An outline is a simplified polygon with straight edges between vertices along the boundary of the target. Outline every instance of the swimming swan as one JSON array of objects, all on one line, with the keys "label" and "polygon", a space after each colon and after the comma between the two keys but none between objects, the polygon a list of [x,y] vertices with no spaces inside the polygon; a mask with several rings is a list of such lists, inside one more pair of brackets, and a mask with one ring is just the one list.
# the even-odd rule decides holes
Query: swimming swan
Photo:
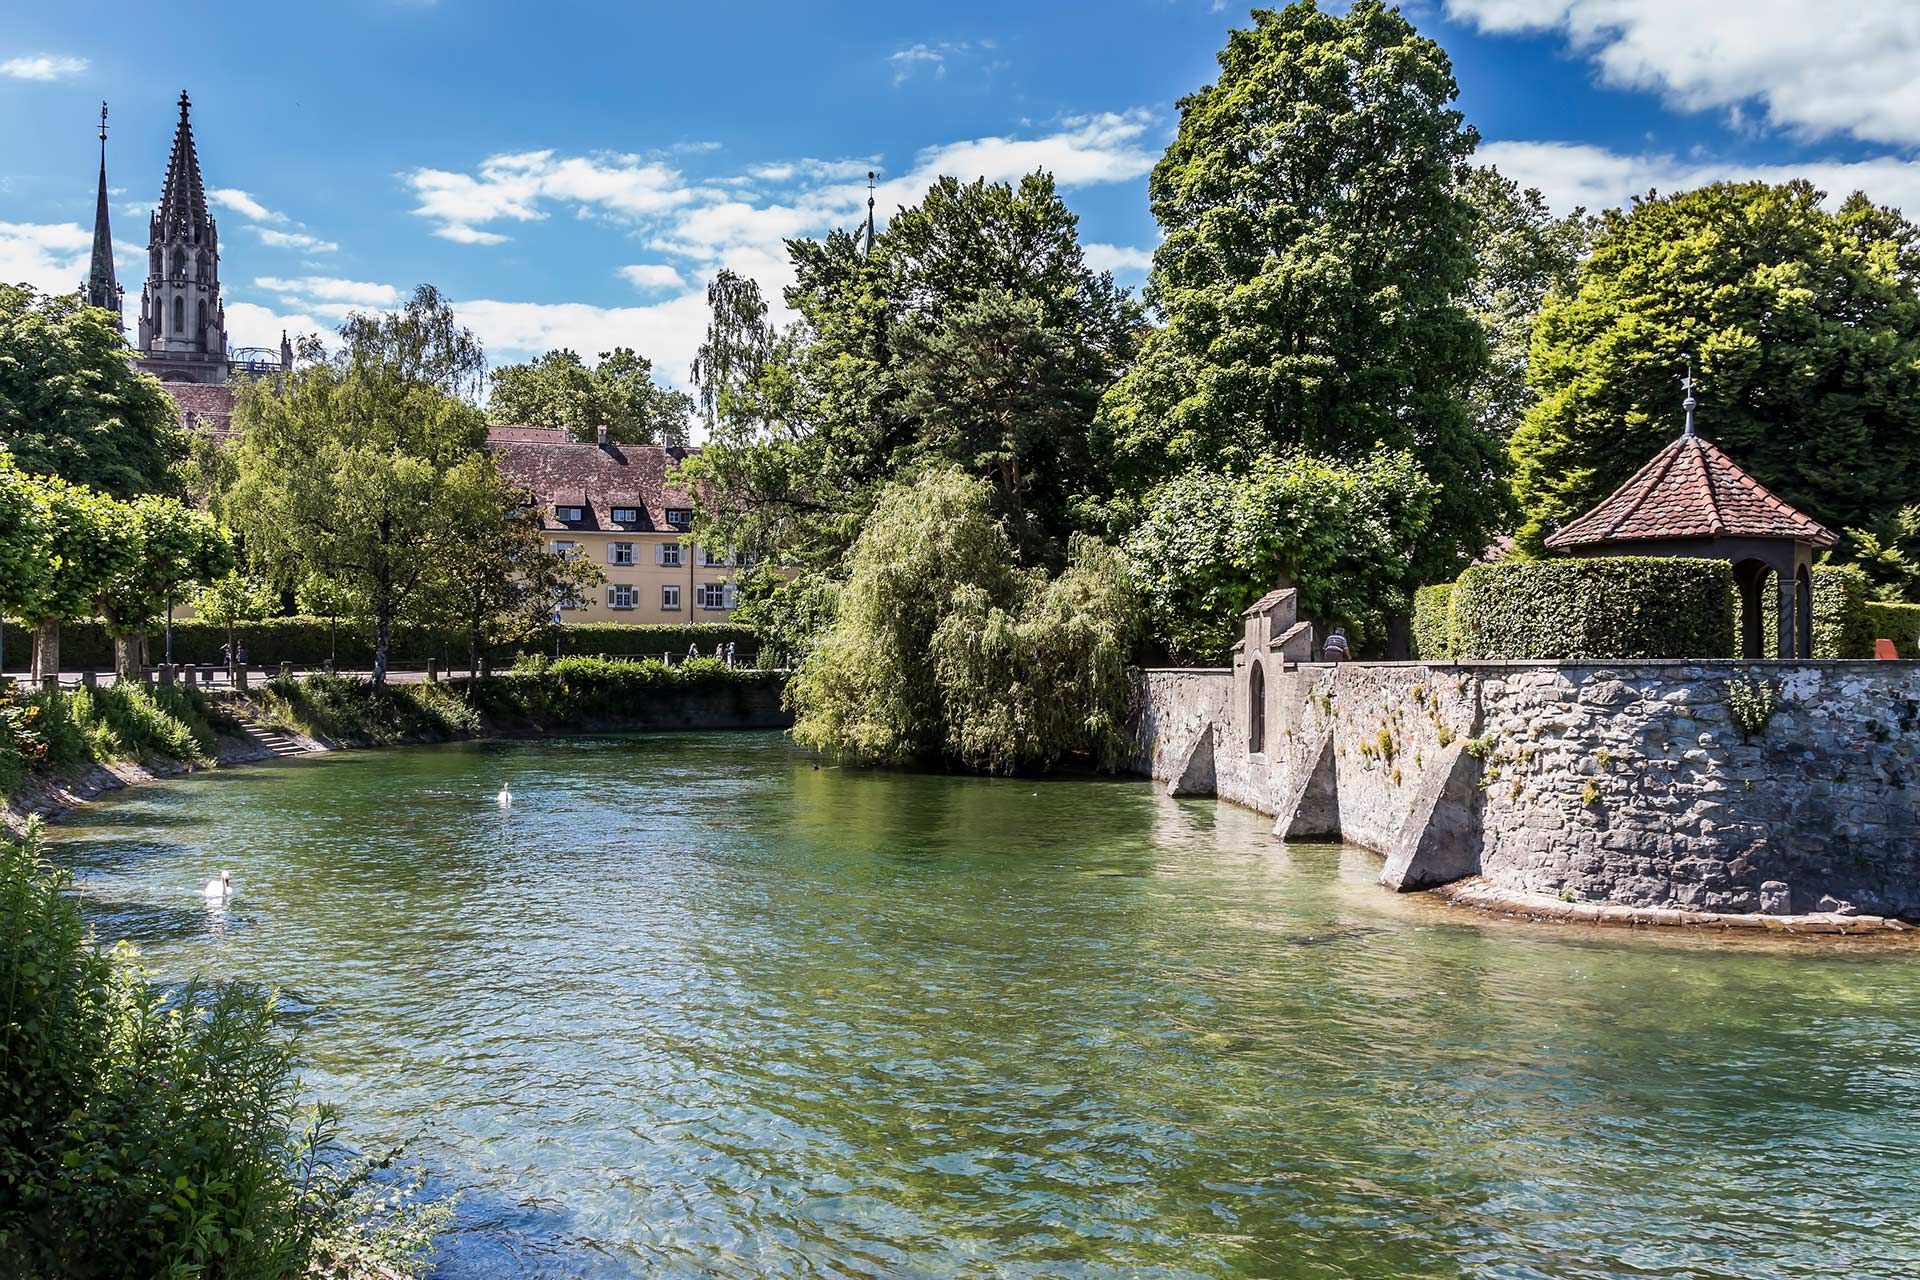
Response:
[{"label": "swimming swan", "polygon": [[504,783],[496,797],[496,803],[501,809],[511,808],[513,799],[508,785]]},{"label": "swimming swan", "polygon": [[230,871],[222,870],[215,879],[209,880],[203,890],[203,895],[210,899],[224,900],[232,895]]}]

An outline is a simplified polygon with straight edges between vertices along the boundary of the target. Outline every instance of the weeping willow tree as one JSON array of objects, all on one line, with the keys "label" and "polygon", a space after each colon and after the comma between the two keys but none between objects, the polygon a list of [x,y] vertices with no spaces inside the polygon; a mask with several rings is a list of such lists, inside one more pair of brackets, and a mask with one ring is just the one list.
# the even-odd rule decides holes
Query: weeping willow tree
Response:
[{"label": "weeping willow tree", "polygon": [[849,555],[849,575],[837,592],[834,617],[789,686],[797,741],[862,763],[898,764],[942,762],[996,774],[1045,770],[1075,757],[1112,770],[1125,755],[1132,676],[1128,661],[1139,630],[1136,589],[1119,554],[1088,536],[1072,539],[1069,566],[1056,577],[1020,567],[988,484],[951,467],[887,485]]}]

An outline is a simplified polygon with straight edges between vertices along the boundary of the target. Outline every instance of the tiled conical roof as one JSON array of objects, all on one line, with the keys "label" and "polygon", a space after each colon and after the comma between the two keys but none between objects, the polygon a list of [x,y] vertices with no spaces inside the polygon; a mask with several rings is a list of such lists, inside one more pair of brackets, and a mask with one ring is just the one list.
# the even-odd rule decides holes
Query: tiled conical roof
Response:
[{"label": "tiled conical roof", "polygon": [[1767,490],[1709,441],[1690,434],[1673,441],[1603,502],[1545,539],[1546,547],[1561,548],[1643,540],[1718,537],[1790,539],[1828,547],[1838,542],[1835,535]]}]

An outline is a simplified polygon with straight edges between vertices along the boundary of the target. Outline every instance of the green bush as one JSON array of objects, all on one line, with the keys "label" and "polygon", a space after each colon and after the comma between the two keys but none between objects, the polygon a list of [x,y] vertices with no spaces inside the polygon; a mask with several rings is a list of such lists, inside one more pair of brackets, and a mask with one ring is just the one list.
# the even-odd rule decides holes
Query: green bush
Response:
[{"label": "green bush", "polygon": [[1910,660],[1920,659],[1920,604],[1910,604],[1867,601],[1862,608],[1872,637],[1890,639],[1894,642],[1901,657]]},{"label": "green bush", "polygon": [[[725,623],[663,624],[582,623],[562,625],[561,648],[566,654],[640,657],[683,656],[691,644],[710,655],[718,644],[735,643],[738,662],[751,662],[759,647],[753,629]],[[302,667],[321,667],[334,650],[327,618],[294,616],[235,624],[234,635],[247,649],[250,664],[271,669],[284,661]],[[437,658],[449,670],[465,665],[467,654],[463,637],[416,628],[400,628],[392,639],[391,662],[415,666]],[[69,671],[113,669],[113,645],[102,621],[80,620],[61,625],[61,665]],[[174,623],[174,661],[184,664],[218,665],[227,630],[198,618]],[[374,655],[369,631],[343,620],[338,624],[337,665],[344,669],[369,669]],[[6,622],[8,646],[29,644],[30,627],[9,618]],[[164,660],[164,632],[157,626],[150,631],[148,653],[153,664]],[[495,650],[494,658],[508,658],[510,650]]]},{"label": "green bush", "polygon": [[[92,690],[40,691],[7,713],[15,727],[0,735],[0,751],[25,764],[41,762],[62,769],[120,761],[208,764],[216,742],[209,700],[194,690],[115,685]],[[0,782],[18,783],[20,770],[0,765]]]},{"label": "green bush", "polygon": [[656,660],[574,657],[553,661],[535,657],[509,672],[473,686],[474,706],[494,723],[526,723],[551,727],[596,723],[617,723],[647,716],[657,705],[658,695],[667,690],[702,689],[745,689],[765,686],[772,677],[755,669],[730,668],[717,659],[705,658],[667,665]]},{"label": "green bush", "polygon": [[479,733],[483,724],[472,706],[441,683],[391,684],[377,688],[361,678],[316,672],[303,678],[276,678],[265,683],[254,697],[255,704],[272,720],[334,743],[353,745],[386,745],[400,742],[445,740]]},{"label": "green bush", "polygon": [[[1855,566],[1822,565],[1811,570],[1809,581],[1813,618],[1813,656],[1817,659],[1872,658],[1874,637],[1865,608],[1871,595],[1866,575]],[[1769,591],[1763,618],[1763,632],[1768,642],[1768,656],[1777,656],[1777,592]]]},{"label": "green bush", "polygon": [[1413,657],[1425,661],[1443,661],[1455,657],[1455,644],[1453,608],[1455,583],[1445,583],[1420,588],[1415,592],[1412,626]]},{"label": "green bush", "polygon": [[[39,861],[36,826],[23,846],[0,842],[0,1064],[0,1275],[97,1280],[125,1277],[218,1277],[222,1280],[270,1280],[309,1275],[373,1276],[379,1267],[417,1265],[428,1241],[425,1231],[392,1230],[411,1216],[404,1204],[377,1223],[364,1223],[369,1166],[342,1150],[335,1113],[302,1101],[292,1046],[278,1033],[272,999],[235,985],[214,992],[195,983],[169,993],[140,968],[130,948],[101,952],[89,937],[63,875]],[[427,1221],[445,1221],[443,1205]]]},{"label": "green bush", "polygon": [[1723,561],[1681,558],[1607,557],[1510,562],[1467,569],[1455,588],[1453,613],[1459,658],[1487,660],[1638,660],[1731,657],[1733,636],[1731,567]]}]

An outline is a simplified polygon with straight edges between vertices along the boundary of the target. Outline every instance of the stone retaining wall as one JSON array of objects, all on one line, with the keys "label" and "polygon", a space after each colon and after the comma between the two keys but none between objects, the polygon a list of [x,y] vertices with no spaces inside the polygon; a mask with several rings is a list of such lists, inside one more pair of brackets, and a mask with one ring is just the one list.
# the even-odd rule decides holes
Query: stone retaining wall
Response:
[{"label": "stone retaining wall", "polygon": [[[1477,874],[1496,889],[1572,902],[1606,902],[1700,912],[1788,914],[1834,911],[1920,917],[1920,664],[1904,662],[1557,664],[1364,664],[1287,666],[1264,672],[1265,728],[1260,751],[1251,740],[1252,659],[1242,653],[1233,669],[1152,671],[1145,675],[1135,766],[1189,794],[1213,794],[1273,815],[1282,837],[1336,836],[1386,855],[1383,880],[1397,889],[1423,888]],[[1727,704],[1730,684],[1757,681],[1777,688],[1779,709],[1749,740]]]}]

